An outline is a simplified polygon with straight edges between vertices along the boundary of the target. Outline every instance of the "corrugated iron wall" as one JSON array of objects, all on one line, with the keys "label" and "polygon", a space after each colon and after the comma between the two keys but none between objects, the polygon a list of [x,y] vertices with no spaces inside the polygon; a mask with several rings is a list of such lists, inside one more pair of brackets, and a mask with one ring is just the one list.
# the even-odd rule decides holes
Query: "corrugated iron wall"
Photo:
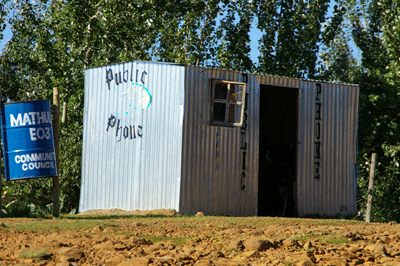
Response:
[{"label": "corrugated iron wall", "polygon": [[357,175],[356,171],[358,111],[358,86],[343,84],[339,84],[269,76],[258,76],[260,84],[299,89],[298,132],[297,163],[297,208],[299,217],[315,214],[329,216],[343,215],[344,216],[353,215],[357,212],[356,199]]},{"label": "corrugated iron wall", "polygon": [[186,67],[186,88],[184,130],[183,135],[182,178],[180,211],[184,213],[194,213],[201,211],[207,214],[241,216],[256,215],[257,205],[258,163],[258,100],[259,86],[254,76],[248,75],[247,90],[248,95],[245,113],[245,121],[242,127],[235,127],[213,126],[209,125],[210,119],[210,98],[211,92],[210,79],[219,79],[242,82],[247,80],[240,72],[194,67]]},{"label": "corrugated iron wall", "polygon": [[356,174],[358,115],[358,87],[350,85],[304,81],[301,85],[298,157],[298,211],[300,216],[317,214],[327,216],[343,215],[344,216],[353,215],[357,212],[356,201],[357,173]]},{"label": "corrugated iron wall", "polygon": [[179,209],[179,204],[182,140],[182,130],[184,106],[184,67],[172,64],[135,61],[85,70],[84,138],[83,143],[82,170],[82,184],[80,202],[80,211],[95,209],[103,209],[118,208],[128,210],[138,209],[142,210],[168,208]]},{"label": "corrugated iron wall", "polygon": [[[251,74],[244,75],[240,72],[160,63],[136,61],[85,70],[85,95],[84,132],[80,210],[120,208],[126,210],[172,208],[182,213],[194,213],[201,211],[207,214],[241,216],[256,215],[258,206],[260,105],[260,84],[278,87],[294,88],[299,89],[297,163],[297,208],[299,216],[317,214],[330,216],[339,214],[350,215],[356,212],[356,150],[358,94],[357,86]],[[211,94],[210,79],[219,79],[242,82],[247,81],[247,102],[243,127],[210,126],[210,98]]]}]

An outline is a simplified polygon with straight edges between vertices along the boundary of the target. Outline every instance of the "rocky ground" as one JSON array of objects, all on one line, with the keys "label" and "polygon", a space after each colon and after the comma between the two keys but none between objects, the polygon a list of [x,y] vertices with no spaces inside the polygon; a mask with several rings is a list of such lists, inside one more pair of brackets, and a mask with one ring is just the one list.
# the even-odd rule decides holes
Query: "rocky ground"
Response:
[{"label": "rocky ground", "polygon": [[287,218],[257,217],[225,217],[205,216],[200,213],[195,217],[180,216],[173,213],[168,216],[159,216],[145,217],[131,216],[111,217],[79,216],[60,219],[34,219],[14,218],[0,219],[0,265],[57,265],[61,266],[74,265],[136,265],[230,265],[377,265],[400,265],[400,225],[395,223],[380,224],[376,223],[367,224],[359,221]]}]

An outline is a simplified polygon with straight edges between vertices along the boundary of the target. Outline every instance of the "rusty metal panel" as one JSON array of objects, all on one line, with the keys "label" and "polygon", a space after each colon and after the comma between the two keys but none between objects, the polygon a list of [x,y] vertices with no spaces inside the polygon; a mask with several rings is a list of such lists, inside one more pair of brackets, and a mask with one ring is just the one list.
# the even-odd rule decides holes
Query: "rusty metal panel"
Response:
[{"label": "rusty metal panel", "polygon": [[[185,102],[185,112],[183,138],[182,177],[180,211],[184,213],[194,213],[201,211],[207,214],[243,216],[256,215],[257,203],[258,157],[257,135],[258,129],[258,101],[257,94],[260,86],[254,76],[233,71],[195,67],[187,67],[185,85],[186,89]],[[247,105],[245,109],[244,123],[242,127],[210,126],[210,104],[211,90],[210,79],[220,79],[230,81],[247,82]]]},{"label": "rusty metal panel", "polygon": [[356,213],[356,186],[357,177],[356,168],[357,146],[358,87],[353,85],[338,84],[314,81],[302,81],[300,86],[301,90],[299,110],[298,156],[297,175],[298,209],[299,216],[313,215],[332,216],[350,216]]},{"label": "rusty metal panel", "polygon": [[172,209],[179,209],[183,115],[184,109],[184,67],[180,65],[137,61],[95,68],[85,70],[84,132],[82,162],[82,182],[80,202],[80,210],[121,208],[125,210]]}]

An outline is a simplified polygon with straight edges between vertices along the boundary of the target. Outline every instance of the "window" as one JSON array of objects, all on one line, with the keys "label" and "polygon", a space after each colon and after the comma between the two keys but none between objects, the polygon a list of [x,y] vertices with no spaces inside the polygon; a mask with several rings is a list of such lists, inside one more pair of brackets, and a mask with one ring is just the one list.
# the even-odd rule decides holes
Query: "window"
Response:
[{"label": "window", "polygon": [[243,121],[244,106],[246,86],[246,83],[220,80],[212,80],[211,83],[212,89],[211,112],[211,124],[215,125],[228,126],[241,126]]}]

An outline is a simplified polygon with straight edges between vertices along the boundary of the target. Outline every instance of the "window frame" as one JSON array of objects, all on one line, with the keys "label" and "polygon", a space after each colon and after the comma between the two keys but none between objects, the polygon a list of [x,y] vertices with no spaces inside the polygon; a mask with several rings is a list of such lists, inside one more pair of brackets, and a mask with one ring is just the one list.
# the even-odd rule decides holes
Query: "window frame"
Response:
[{"label": "window frame", "polygon": [[[243,125],[243,121],[245,104],[246,90],[247,84],[244,82],[231,81],[219,79],[210,79],[211,90],[210,113],[210,125],[218,126],[235,127],[240,127]],[[227,84],[227,94],[225,99],[216,99],[215,94],[216,84]],[[225,105],[224,121],[214,119],[215,115],[214,109],[215,103],[220,103]],[[240,117],[239,122],[235,122],[235,117],[233,118],[233,122],[228,121],[230,113],[229,110],[233,105],[234,109],[239,106],[240,108]],[[242,86],[241,95],[241,99],[235,100],[230,99],[230,96],[235,96],[238,92],[231,93],[231,85],[237,85]],[[235,115],[235,111],[233,111],[233,115]]]}]

